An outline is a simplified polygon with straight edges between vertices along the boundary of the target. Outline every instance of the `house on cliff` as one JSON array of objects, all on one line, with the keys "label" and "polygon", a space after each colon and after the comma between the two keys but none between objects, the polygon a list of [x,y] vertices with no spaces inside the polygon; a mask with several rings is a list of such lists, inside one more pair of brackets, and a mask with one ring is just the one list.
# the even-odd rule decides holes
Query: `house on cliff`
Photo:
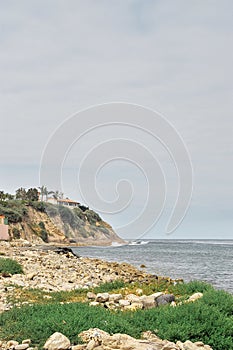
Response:
[{"label": "house on cliff", "polygon": [[63,206],[71,208],[71,209],[79,206],[80,204],[80,203],[70,199],[69,198],[63,199],[48,198],[47,201],[47,202],[58,205],[63,205]]},{"label": "house on cliff", "polygon": [[10,239],[8,229],[8,221],[6,217],[4,215],[0,215],[0,240],[4,240],[6,241]]}]

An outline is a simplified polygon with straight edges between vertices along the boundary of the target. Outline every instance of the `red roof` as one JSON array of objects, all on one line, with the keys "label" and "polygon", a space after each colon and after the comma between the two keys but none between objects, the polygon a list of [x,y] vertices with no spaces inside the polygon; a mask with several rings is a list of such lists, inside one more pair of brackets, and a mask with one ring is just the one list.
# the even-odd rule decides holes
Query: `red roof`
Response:
[{"label": "red roof", "polygon": [[79,202],[74,201],[70,199],[59,199],[56,201],[60,202],[64,202],[68,203],[79,204]]}]

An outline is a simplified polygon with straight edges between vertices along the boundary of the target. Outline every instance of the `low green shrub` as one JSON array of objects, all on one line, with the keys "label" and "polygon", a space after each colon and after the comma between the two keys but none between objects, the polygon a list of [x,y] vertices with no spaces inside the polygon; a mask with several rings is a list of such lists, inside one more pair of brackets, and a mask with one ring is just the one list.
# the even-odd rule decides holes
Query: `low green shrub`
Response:
[{"label": "low green shrub", "polygon": [[46,207],[44,202],[36,201],[30,201],[29,204],[31,207],[40,212],[44,213],[46,211]]},{"label": "low green shrub", "polygon": [[4,215],[7,217],[9,224],[12,223],[17,223],[22,222],[23,218],[27,216],[27,209],[24,201],[12,200],[10,200],[6,202],[1,202],[0,209],[0,215]]},{"label": "low green shrub", "polygon": [[94,292],[97,293],[107,292],[111,292],[111,291],[126,287],[127,285],[124,281],[120,280],[117,280],[113,282],[106,282],[101,284],[97,287],[94,288]]},{"label": "low green shrub", "polygon": [[22,222],[23,218],[23,214],[18,211],[10,208],[5,207],[1,205],[0,206],[0,214],[6,216],[8,220],[9,223],[17,223]]},{"label": "low green shrub", "polygon": [[85,213],[86,216],[89,223],[91,224],[95,224],[96,222],[100,222],[102,220],[98,214],[92,210],[88,209],[90,210],[86,210]]},{"label": "low green shrub", "polygon": [[73,211],[72,213],[72,209],[70,209],[61,205],[58,206],[59,213],[63,222],[66,224],[68,224],[72,227],[76,226],[75,225],[75,217]]},{"label": "low green shrub", "polygon": [[0,273],[3,274],[22,274],[23,272],[23,270],[21,266],[17,261],[7,258],[0,258]]},{"label": "low green shrub", "polygon": [[[192,303],[186,303],[178,307],[163,306],[147,310],[139,310],[135,312],[113,312],[101,307],[92,307],[86,304],[80,303],[60,304],[61,301],[65,300],[66,294],[65,292],[58,293],[56,298],[57,302],[49,304],[43,305],[26,306],[19,309],[15,308],[5,313],[0,314],[0,339],[4,339],[8,340],[13,338],[19,341],[26,338],[31,338],[34,345],[42,347],[46,340],[53,332],[57,331],[66,335],[74,344],[78,342],[78,334],[82,331],[90,328],[97,327],[111,333],[126,333],[138,339],[143,331],[150,330],[163,339],[167,339],[175,342],[178,340],[184,341],[189,340],[194,341],[202,341],[211,346],[215,350],[233,350],[233,340],[232,336],[233,332],[233,296],[225,292],[214,290],[211,286],[198,282],[191,282],[181,287],[185,293],[201,291],[201,288],[205,288],[204,297]],[[122,281],[115,281],[117,282],[104,284],[99,287],[94,289],[95,293],[100,292],[112,291],[126,286]],[[83,293],[82,289],[79,293]]]},{"label": "low green shrub", "polygon": [[46,243],[48,243],[48,234],[46,230],[44,229],[43,228],[40,232],[40,236],[42,240]]},{"label": "low green shrub", "polygon": [[59,215],[58,206],[56,205],[54,205],[50,203],[44,203],[45,207],[45,210],[47,214],[51,217],[55,217],[55,216]]},{"label": "low green shrub", "polygon": [[83,210],[78,207],[77,207],[73,209],[73,211],[76,217],[80,217],[78,218],[81,219],[83,221],[87,220],[86,219],[85,215],[83,211]]}]

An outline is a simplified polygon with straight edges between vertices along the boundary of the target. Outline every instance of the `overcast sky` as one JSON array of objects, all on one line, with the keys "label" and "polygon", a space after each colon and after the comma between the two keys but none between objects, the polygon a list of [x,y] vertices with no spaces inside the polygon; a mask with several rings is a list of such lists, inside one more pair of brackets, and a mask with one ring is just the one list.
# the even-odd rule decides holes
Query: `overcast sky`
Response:
[{"label": "overcast sky", "polygon": [[[232,20],[233,4],[232,0],[164,0],[79,1],[75,0],[61,1],[12,1],[0,2],[0,78],[1,133],[0,142],[0,183],[3,190],[13,193],[19,187],[39,186],[39,169],[42,152],[49,138],[57,127],[69,116],[84,108],[95,105],[115,101],[122,101],[142,105],[159,112],[170,121],[186,143],[191,157],[194,173],[194,185],[193,196],[189,211],[179,228],[168,238],[232,238],[233,214],[233,75],[233,24]],[[128,218],[139,210],[140,204],[144,200],[140,175],[122,163],[111,171],[107,171],[100,179],[100,187],[106,195],[112,192],[108,188],[114,176],[132,176],[137,185],[135,191],[137,198],[126,212],[119,215],[102,215],[116,228],[127,223]],[[70,181],[69,169],[77,171],[81,151],[84,144],[74,150],[78,161],[67,163],[67,174],[65,187],[67,196],[80,200]],[[165,238],[165,227],[172,204],[167,202],[164,214],[159,224],[148,233],[151,238]],[[176,183],[168,170],[168,182],[171,190]],[[162,156],[166,174],[166,154]],[[95,144],[95,135],[91,139]]]}]

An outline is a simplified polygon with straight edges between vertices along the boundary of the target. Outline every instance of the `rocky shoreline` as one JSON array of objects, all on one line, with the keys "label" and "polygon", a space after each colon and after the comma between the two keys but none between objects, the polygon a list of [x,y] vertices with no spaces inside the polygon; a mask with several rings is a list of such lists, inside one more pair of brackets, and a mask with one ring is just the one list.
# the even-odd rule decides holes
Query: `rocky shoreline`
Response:
[{"label": "rocky shoreline", "polygon": [[[132,311],[141,308],[157,307],[161,304],[174,302],[173,296],[159,292],[155,295],[143,296],[141,291],[137,291],[138,295],[129,294],[126,298],[119,294],[100,293],[96,295],[88,290],[98,286],[102,283],[113,282],[119,280],[126,282],[135,282],[148,283],[158,281],[162,281],[173,284],[183,280],[173,280],[169,278],[152,275],[140,270],[129,264],[125,263],[121,263],[109,262],[98,259],[85,258],[76,256],[67,247],[45,246],[41,247],[31,246],[24,243],[23,246],[13,242],[0,242],[0,255],[17,261],[23,266],[24,274],[8,275],[0,276],[0,312],[4,312],[10,309],[12,306],[8,301],[9,294],[14,294],[15,290],[20,287],[24,290],[35,288],[47,292],[69,291],[81,289],[87,289],[87,296],[86,301],[89,301],[94,307],[98,304],[110,309],[119,308]],[[50,350],[66,350],[70,349],[75,350],[82,349],[90,350],[94,349],[99,350],[109,350],[113,349],[128,350],[211,350],[210,346],[205,345],[201,342],[193,343],[189,341],[172,343],[166,340],[161,340],[154,334],[150,332],[145,332],[142,336],[141,340],[136,339],[124,334],[115,334],[111,335],[99,329],[91,329],[81,333],[80,337],[85,344],[79,345],[72,345],[69,340],[62,334],[57,332],[50,337],[45,343],[44,348]],[[6,342],[0,340],[0,349],[21,350],[32,350],[30,339],[26,339],[20,344],[14,340]]]},{"label": "rocky shoreline", "polygon": [[127,263],[123,263],[109,262],[98,259],[94,259],[76,256],[67,247],[51,246],[31,246],[25,247],[25,243],[23,246],[18,246],[19,243],[1,242],[0,247],[0,254],[17,261],[23,266],[24,274],[17,274],[10,276],[0,276],[0,312],[8,310],[10,306],[7,302],[7,297],[9,293],[13,293],[14,289],[14,285],[24,288],[35,288],[50,292],[67,291],[76,290],[82,288],[86,289],[96,287],[102,283],[113,282],[117,280],[121,280],[125,282],[129,282],[138,281],[143,283],[158,280],[172,281],[170,278],[155,276],[142,271]]}]

